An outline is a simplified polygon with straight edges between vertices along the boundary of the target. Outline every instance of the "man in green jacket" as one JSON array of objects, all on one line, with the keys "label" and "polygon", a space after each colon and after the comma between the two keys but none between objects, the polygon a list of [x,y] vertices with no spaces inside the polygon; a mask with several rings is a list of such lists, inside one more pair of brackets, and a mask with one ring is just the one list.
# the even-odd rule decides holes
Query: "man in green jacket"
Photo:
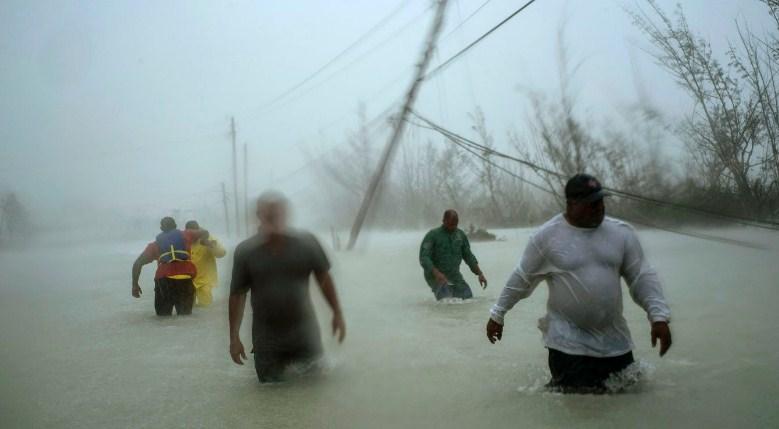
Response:
[{"label": "man in green jacket", "polygon": [[460,263],[464,260],[472,272],[476,275],[482,288],[486,288],[487,281],[479,266],[476,258],[471,251],[468,239],[463,230],[457,228],[459,220],[457,212],[452,209],[444,211],[442,226],[431,230],[425,235],[420,248],[419,260],[424,272],[425,279],[438,301],[444,298],[455,298],[468,299],[473,297],[472,292],[469,286],[459,271]]}]

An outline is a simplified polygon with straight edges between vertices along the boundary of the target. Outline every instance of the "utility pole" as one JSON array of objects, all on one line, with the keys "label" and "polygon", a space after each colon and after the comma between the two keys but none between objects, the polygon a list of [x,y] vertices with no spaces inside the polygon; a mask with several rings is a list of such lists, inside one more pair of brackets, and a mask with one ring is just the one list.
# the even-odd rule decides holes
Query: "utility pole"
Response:
[{"label": "utility pole", "polygon": [[251,234],[250,229],[250,212],[248,198],[248,146],[245,142],[243,148],[244,149],[243,158],[243,171],[244,175],[243,177],[244,181],[243,186],[244,193],[243,197],[244,203],[245,230],[247,236]]},{"label": "utility pole", "polygon": [[227,236],[230,236],[230,224],[228,208],[227,195],[225,184],[223,181],[221,184],[222,194],[222,198],[224,210],[224,217],[226,226],[226,230]]},{"label": "utility pole", "polygon": [[239,239],[241,235],[239,204],[237,177],[237,166],[236,143],[236,133],[234,117],[231,117],[231,131],[230,129],[232,148],[233,186],[234,190],[233,194],[235,203],[235,229],[236,235]]},{"label": "utility pole", "polygon": [[365,195],[358,213],[351,230],[347,250],[351,250],[355,244],[366,216],[392,156],[403,132],[408,114],[412,109],[419,87],[425,77],[425,72],[433,53],[438,35],[442,27],[447,0],[439,0],[435,17],[428,35],[427,45],[417,66],[416,74],[406,94],[405,101],[392,134],[384,149],[376,171],[373,176]]}]

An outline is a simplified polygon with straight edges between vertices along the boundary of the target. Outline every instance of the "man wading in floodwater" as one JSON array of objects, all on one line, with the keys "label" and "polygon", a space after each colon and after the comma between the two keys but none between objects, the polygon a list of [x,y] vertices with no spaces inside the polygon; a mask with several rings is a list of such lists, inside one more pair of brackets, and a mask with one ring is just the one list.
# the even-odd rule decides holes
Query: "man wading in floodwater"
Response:
[{"label": "man wading in floodwater", "polygon": [[200,239],[208,239],[209,234],[206,230],[194,229],[182,231],[178,230],[174,219],[170,217],[164,217],[160,223],[161,233],[157,236],[154,242],[149,243],[141,255],[137,258],[132,267],[132,296],[140,299],[142,292],[139,283],[142,266],[157,260],[158,264],[155,276],[155,311],[158,316],[171,316],[174,306],[178,315],[187,315],[191,314],[194,301],[194,290],[193,279],[197,273],[196,267],[191,261],[191,246],[194,241]]},{"label": "man wading in floodwater", "polygon": [[246,355],[239,335],[247,292],[251,290],[251,301],[253,312],[252,341],[256,372],[261,383],[281,381],[285,368],[294,363],[310,364],[316,362],[322,355],[320,332],[309,295],[309,278],[312,273],[333,313],[331,325],[333,334],[342,342],[345,335],[345,325],[333,281],[329,273],[330,264],[318,241],[309,233],[301,231],[287,231],[286,226],[287,200],[279,194],[267,192],[257,200],[257,216],[260,222],[259,233],[240,244],[235,251],[229,302],[230,354],[235,363],[242,365]]},{"label": "man wading in floodwater", "polygon": [[668,324],[670,315],[656,271],[648,265],[634,230],[627,224],[614,218],[606,218],[603,197],[607,195],[594,177],[579,173],[568,181],[565,188],[566,212],[550,219],[530,238],[519,264],[510,276],[496,304],[492,307],[486,330],[491,344],[502,338],[504,315],[520,300],[528,297],[542,280],[546,280],[549,287],[547,315],[538,321],[549,355],[548,362],[552,377],[548,387],[566,392],[606,392],[605,382],[611,374],[621,371],[633,362],[631,337],[623,314],[620,276],[626,280],[632,299],[646,311],[651,325],[651,340],[653,347],[660,341],[660,357],[671,347],[671,334]]},{"label": "man wading in floodwater", "polygon": [[461,262],[464,260],[474,274],[478,276],[479,282],[484,289],[487,285],[487,281],[479,266],[476,258],[471,251],[467,236],[458,226],[459,219],[456,210],[449,209],[444,212],[442,226],[429,231],[425,236],[420,247],[419,260],[424,272],[424,278],[438,301],[447,298],[454,298],[469,299],[473,297],[470,287],[462,276],[459,270]]}]

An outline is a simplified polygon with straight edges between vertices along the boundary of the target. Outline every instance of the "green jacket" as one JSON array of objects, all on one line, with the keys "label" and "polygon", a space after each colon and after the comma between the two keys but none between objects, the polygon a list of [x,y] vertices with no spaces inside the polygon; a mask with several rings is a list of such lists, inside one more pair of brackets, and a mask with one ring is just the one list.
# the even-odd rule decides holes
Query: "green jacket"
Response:
[{"label": "green jacket", "polygon": [[430,287],[436,287],[436,281],[431,269],[434,267],[443,273],[451,283],[458,285],[467,284],[458,270],[463,259],[475,275],[478,271],[478,261],[471,251],[468,239],[464,231],[458,229],[452,232],[446,231],[443,226],[428,231],[420,245],[419,261],[424,271],[424,277]]}]

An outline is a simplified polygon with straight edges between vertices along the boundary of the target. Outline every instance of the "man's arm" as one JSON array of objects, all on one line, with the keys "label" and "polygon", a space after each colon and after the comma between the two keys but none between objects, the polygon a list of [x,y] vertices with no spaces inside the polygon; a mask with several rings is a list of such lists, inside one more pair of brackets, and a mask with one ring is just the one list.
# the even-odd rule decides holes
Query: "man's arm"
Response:
[{"label": "man's arm", "polygon": [[625,279],[628,285],[631,297],[636,303],[644,309],[651,324],[651,331],[650,335],[653,348],[660,339],[660,356],[664,355],[672,345],[671,333],[668,323],[670,319],[670,309],[667,304],[662,290],[662,286],[656,271],[647,263],[640,243],[634,231],[631,227],[627,235],[622,265],[619,272]]},{"label": "man's arm", "polygon": [[533,291],[543,278],[544,274],[542,270],[544,263],[544,258],[540,250],[534,241],[532,236],[526,247],[520,262],[510,276],[497,301],[490,310],[491,315],[486,327],[488,340],[492,343],[501,340],[505,314],[520,300],[526,298],[531,295]]},{"label": "man's arm", "polygon": [[425,272],[430,272],[435,276],[437,284],[446,283],[448,280],[444,274],[435,267],[433,261],[434,243],[433,232],[431,231],[426,234],[420,246],[419,259],[420,264]]},{"label": "man's arm", "polygon": [[477,259],[470,249],[470,244],[467,237],[463,232],[462,237],[463,235],[464,244],[462,250],[462,255],[463,259],[466,263],[470,269],[473,274],[477,275],[482,288],[487,288],[487,283],[486,278],[483,273],[479,266]]},{"label": "man's arm", "polygon": [[247,359],[243,345],[240,339],[240,329],[244,313],[246,297],[246,292],[242,293],[231,293],[229,300],[229,330],[230,346],[229,351],[232,359],[236,364],[243,365],[242,359]]},{"label": "man's arm", "polygon": [[184,229],[183,233],[190,243],[194,243],[200,240],[204,241],[209,240],[210,234],[207,230],[203,229]]},{"label": "man's arm", "polygon": [[139,280],[143,265],[147,264],[155,260],[149,256],[146,251],[143,251],[134,262],[132,266],[132,280],[131,293],[133,297],[140,298],[142,291],[139,285]]},{"label": "man's arm", "polygon": [[242,359],[247,359],[243,345],[240,339],[240,329],[244,313],[246,299],[246,295],[250,286],[250,276],[243,260],[243,253],[240,246],[235,250],[230,288],[229,306],[228,310],[229,328],[229,352],[232,359],[236,364],[243,365]]},{"label": "man's arm", "polygon": [[345,324],[333,280],[328,271],[323,271],[321,272],[315,272],[315,278],[328,304],[331,308],[333,312],[333,316],[331,324],[333,336],[337,336],[339,343],[344,341],[346,331]]},{"label": "man's arm", "polygon": [[209,250],[213,256],[217,258],[223,258],[226,254],[226,250],[218,240],[212,238],[208,242],[207,246],[209,247]]}]

